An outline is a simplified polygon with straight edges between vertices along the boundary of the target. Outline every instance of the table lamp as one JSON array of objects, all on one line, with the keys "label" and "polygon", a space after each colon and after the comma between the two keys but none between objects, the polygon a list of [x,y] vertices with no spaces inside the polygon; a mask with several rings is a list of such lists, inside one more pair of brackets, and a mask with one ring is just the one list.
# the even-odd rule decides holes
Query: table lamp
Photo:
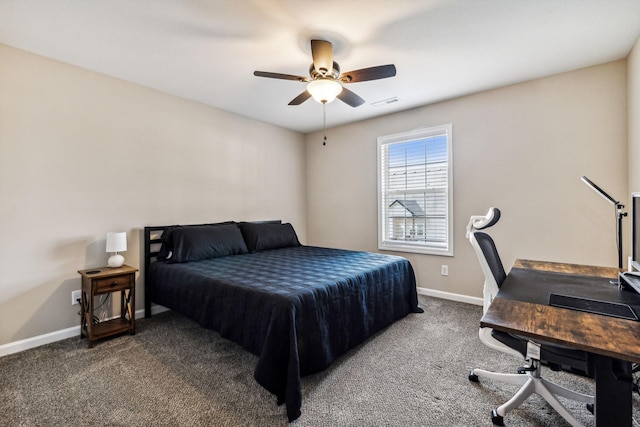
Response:
[{"label": "table lamp", "polygon": [[108,260],[108,265],[113,268],[121,267],[124,263],[124,257],[117,252],[122,252],[127,250],[126,232],[108,232],[106,240],[106,253],[114,253]]}]

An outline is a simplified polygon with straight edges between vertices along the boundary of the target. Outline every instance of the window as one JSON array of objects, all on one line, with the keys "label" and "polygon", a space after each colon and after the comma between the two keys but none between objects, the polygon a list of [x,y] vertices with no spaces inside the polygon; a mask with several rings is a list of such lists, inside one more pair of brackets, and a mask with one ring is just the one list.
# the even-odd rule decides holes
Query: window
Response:
[{"label": "window", "polygon": [[453,256],[452,221],[452,169],[451,165],[452,139],[452,125],[448,124],[394,135],[378,137],[378,196],[379,212],[378,249]]}]

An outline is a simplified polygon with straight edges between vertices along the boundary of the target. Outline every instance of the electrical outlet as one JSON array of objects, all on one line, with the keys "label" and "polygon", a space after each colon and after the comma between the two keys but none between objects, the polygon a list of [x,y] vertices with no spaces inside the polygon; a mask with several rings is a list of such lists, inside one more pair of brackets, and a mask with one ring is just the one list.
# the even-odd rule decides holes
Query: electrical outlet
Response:
[{"label": "electrical outlet", "polygon": [[81,290],[75,290],[77,291],[72,291],[71,295],[72,299],[72,305],[75,305],[80,303],[81,297]]},{"label": "electrical outlet", "polygon": [[441,265],[441,275],[444,276],[448,276],[448,266],[446,265]]}]

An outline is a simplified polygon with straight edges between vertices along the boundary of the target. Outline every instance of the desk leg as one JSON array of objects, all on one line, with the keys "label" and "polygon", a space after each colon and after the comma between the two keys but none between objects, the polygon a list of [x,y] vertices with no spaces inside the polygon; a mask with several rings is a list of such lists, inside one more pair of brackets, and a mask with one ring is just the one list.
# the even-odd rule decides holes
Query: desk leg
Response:
[{"label": "desk leg", "polygon": [[595,361],[595,380],[596,384],[595,405],[595,421],[596,426],[632,426],[632,386],[631,363],[596,354]]}]

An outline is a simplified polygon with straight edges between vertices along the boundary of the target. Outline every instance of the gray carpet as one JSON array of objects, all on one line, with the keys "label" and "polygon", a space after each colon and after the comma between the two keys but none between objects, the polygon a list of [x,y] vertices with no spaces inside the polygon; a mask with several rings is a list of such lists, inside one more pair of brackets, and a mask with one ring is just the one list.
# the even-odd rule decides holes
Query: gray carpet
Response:
[{"label": "gray carpet", "polygon": [[[284,406],[277,406],[274,397],[255,382],[252,375],[257,358],[219,336],[172,312],[165,312],[150,319],[138,321],[136,336],[125,335],[100,342],[92,349],[87,349],[86,340],[70,339],[0,358],[0,425],[17,426],[288,426]],[[290,426],[491,426],[489,410],[510,398],[517,388],[513,386],[483,380],[478,384],[468,382],[467,375],[472,366],[513,373],[519,361],[486,348],[477,338],[481,307],[443,300],[420,297],[425,314],[411,314],[345,355],[324,372],[303,379],[302,416]],[[562,426],[567,424],[543,401],[535,396],[505,418],[507,426]],[[542,375],[584,392],[593,393],[593,382],[567,374],[545,370]],[[583,424],[593,425],[593,418],[580,403],[566,402]],[[634,395],[634,417],[639,420],[638,397]]]}]

